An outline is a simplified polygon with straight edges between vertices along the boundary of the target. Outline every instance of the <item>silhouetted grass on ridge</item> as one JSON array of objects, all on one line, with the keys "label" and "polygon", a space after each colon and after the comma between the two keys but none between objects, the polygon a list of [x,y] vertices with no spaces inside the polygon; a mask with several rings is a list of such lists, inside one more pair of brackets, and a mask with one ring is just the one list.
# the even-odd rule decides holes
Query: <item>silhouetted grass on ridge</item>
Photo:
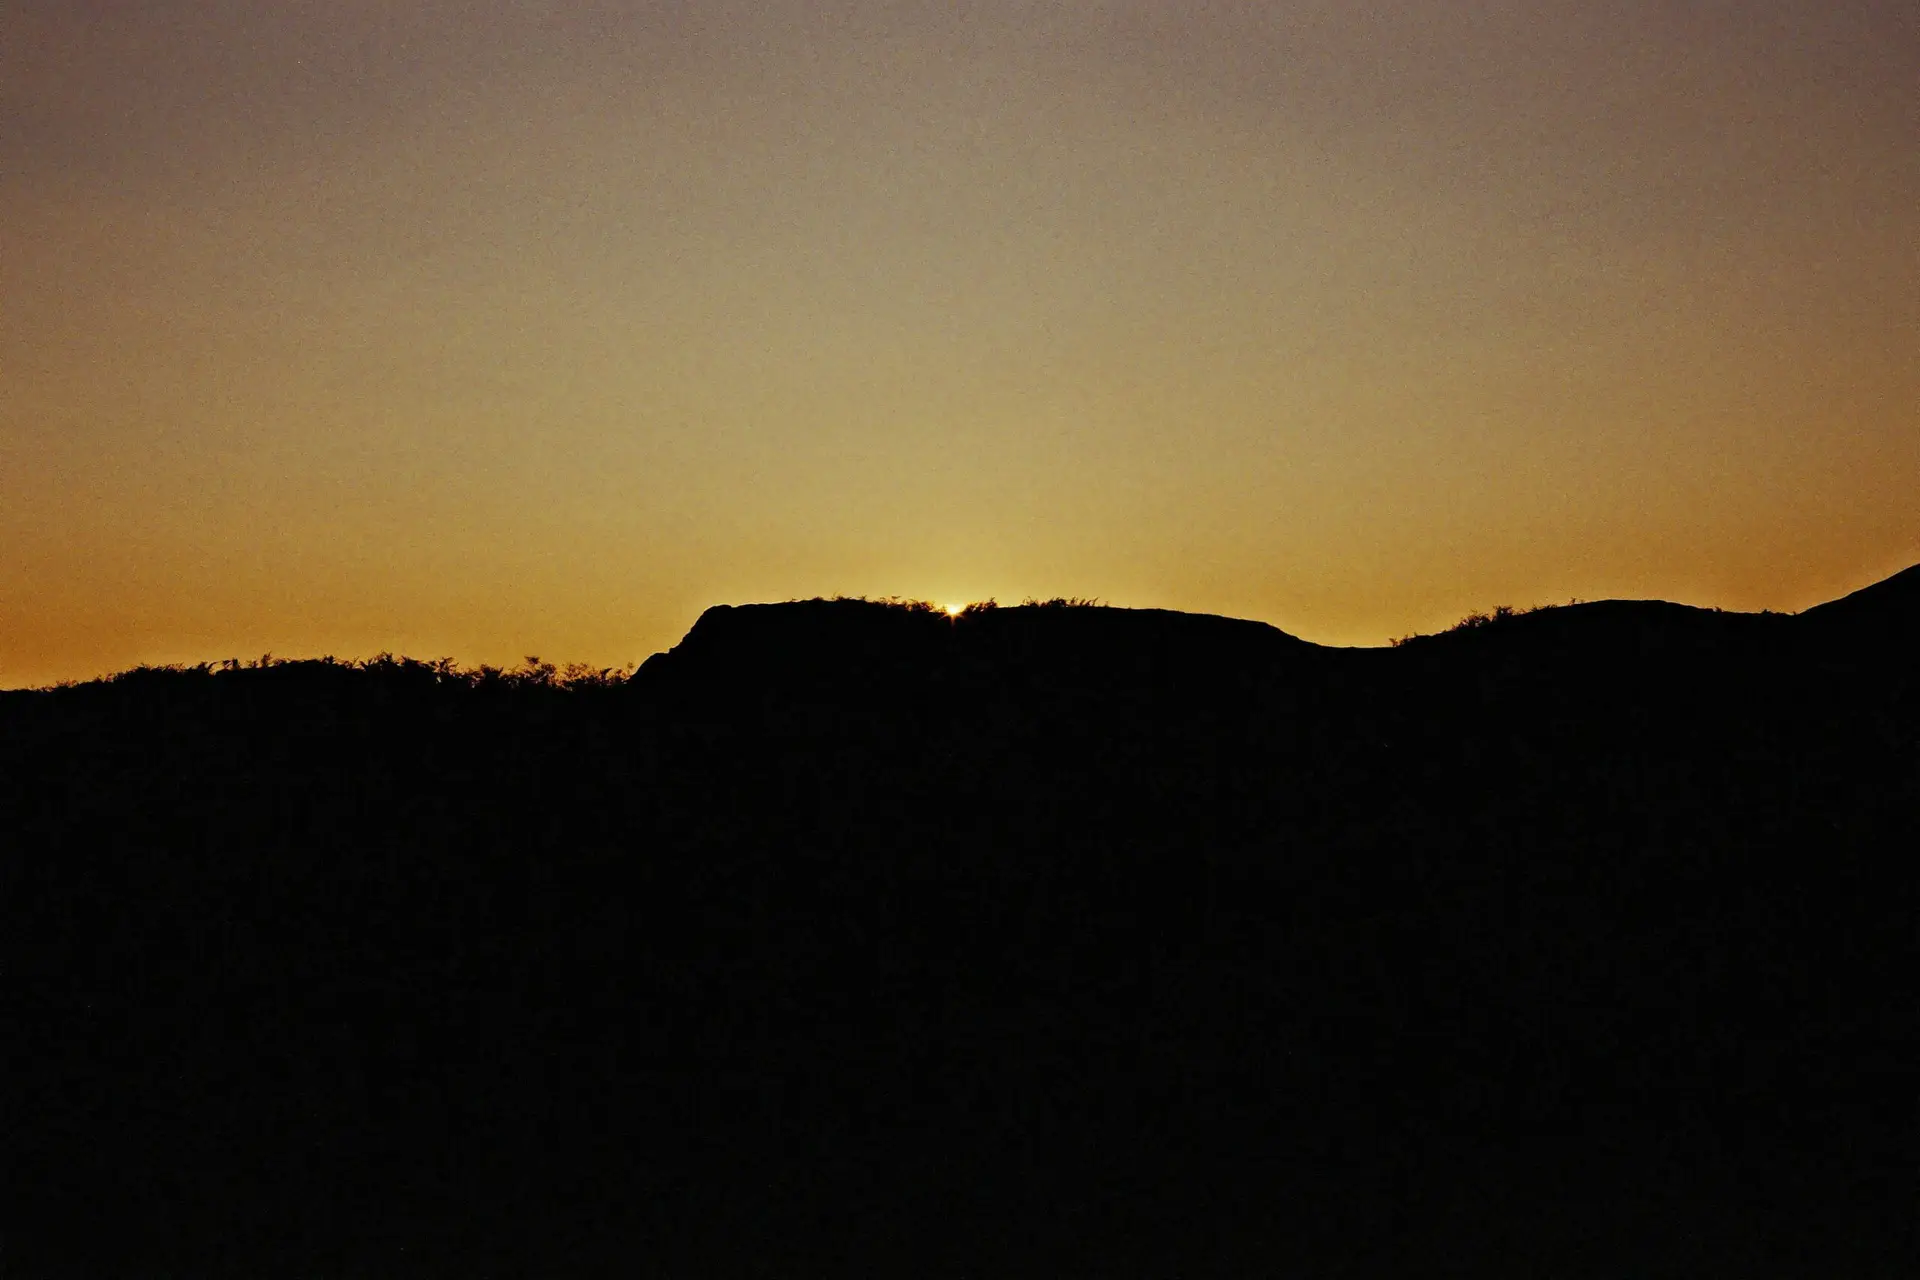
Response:
[{"label": "silhouetted grass on ridge", "polygon": [[1622,600],[1489,613],[1413,647],[1327,649],[1256,623],[1056,599],[946,611],[928,602],[823,600],[715,609],[645,668],[320,657],[141,667],[93,682],[0,697],[0,966],[12,1059],[0,1119],[17,1185],[4,1201],[5,1263],[24,1277],[481,1274],[808,1274],[1417,1275],[1442,1257],[1463,1274],[1908,1275],[1911,1090],[1902,1072],[1920,829],[1920,678],[1911,660],[1916,574],[1804,614],[1769,618]]},{"label": "silhouetted grass on ridge", "polygon": [[529,654],[521,666],[505,668],[488,664],[462,666],[453,658],[422,659],[382,652],[366,659],[344,659],[331,654],[313,658],[286,658],[267,653],[258,658],[163,664],[144,663],[87,680],[71,679],[16,692],[49,692],[95,685],[132,685],[159,680],[202,677],[217,678],[245,672],[278,672],[284,675],[360,674],[377,680],[451,687],[571,690],[615,689],[630,681],[638,664],[616,667],[574,662],[559,665]]}]

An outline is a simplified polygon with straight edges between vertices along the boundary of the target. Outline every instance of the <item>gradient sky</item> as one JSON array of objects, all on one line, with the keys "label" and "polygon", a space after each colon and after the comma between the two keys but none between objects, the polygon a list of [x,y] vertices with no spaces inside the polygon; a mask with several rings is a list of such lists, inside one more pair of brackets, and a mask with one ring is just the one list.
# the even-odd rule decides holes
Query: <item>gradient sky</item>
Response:
[{"label": "gradient sky", "polygon": [[1321,642],[1375,643],[1488,606],[1622,595],[1797,610],[1920,560],[1920,7],[1907,0],[1182,3],[1158,2],[635,3],[160,0],[0,0],[0,687],[88,676],[140,662],[319,652],[626,662],[671,645],[706,604],[845,593],[955,600],[1066,594],[1259,618]]}]

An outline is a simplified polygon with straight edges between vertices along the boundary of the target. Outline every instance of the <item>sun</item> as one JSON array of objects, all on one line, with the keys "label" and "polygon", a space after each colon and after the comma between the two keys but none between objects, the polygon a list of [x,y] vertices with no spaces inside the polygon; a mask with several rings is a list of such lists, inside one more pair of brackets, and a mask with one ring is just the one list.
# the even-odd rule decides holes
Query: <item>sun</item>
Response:
[{"label": "sun", "polygon": [[956,618],[964,612],[966,607],[964,604],[950,603],[944,606],[944,611],[951,618]]}]

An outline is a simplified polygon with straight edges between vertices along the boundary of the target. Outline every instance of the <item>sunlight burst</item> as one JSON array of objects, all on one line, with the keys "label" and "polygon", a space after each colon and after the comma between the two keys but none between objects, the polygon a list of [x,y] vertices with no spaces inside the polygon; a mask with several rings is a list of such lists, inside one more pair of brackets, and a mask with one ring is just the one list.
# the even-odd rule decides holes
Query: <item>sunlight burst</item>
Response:
[{"label": "sunlight burst", "polygon": [[951,618],[957,617],[965,611],[966,606],[962,604],[949,603],[944,607],[947,615]]}]

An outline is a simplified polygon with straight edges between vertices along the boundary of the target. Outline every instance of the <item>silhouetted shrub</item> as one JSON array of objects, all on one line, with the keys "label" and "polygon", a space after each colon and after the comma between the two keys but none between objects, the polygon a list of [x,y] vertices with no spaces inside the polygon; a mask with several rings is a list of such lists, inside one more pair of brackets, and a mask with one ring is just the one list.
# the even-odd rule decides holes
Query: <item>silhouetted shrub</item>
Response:
[{"label": "silhouetted shrub", "polygon": [[1326,650],[1259,625],[1059,599],[935,620],[927,603],[823,601],[719,610],[639,672],[528,660],[513,670],[392,656],[153,667],[49,691],[0,694],[0,954],[6,1265],[23,1276],[346,1274],[1419,1274],[1440,1259],[1463,1274],[1905,1275],[1912,1099],[1902,1057],[1920,828],[1920,674],[1886,632],[1884,590],[1824,617],[1770,619],[1613,602],[1479,635],[1383,650]]}]

